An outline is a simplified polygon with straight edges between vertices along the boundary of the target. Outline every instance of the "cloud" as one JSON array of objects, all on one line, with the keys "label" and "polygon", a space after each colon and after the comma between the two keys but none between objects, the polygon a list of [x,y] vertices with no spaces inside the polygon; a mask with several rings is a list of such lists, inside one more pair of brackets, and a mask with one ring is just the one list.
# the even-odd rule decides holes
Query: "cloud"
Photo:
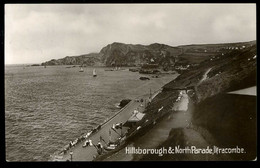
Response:
[{"label": "cloud", "polygon": [[61,58],[68,55],[78,55],[93,52],[99,52],[101,48],[112,42],[118,42],[138,44],[150,44],[156,42],[163,43],[174,46],[183,44],[200,43],[208,43],[229,42],[255,40],[256,36],[256,4],[189,4],[153,4],[149,5],[145,4],[131,5],[115,4],[111,5],[105,4],[101,5],[91,4],[46,4],[42,5],[30,4],[7,4],[5,8],[5,63],[11,63],[42,62],[54,58]]}]

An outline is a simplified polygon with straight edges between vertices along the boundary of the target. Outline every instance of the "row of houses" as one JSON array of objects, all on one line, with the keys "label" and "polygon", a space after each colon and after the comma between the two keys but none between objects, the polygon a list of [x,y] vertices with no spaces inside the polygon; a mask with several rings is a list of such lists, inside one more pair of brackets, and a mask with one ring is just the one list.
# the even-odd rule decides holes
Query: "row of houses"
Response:
[{"label": "row of houses", "polygon": [[243,45],[244,46],[237,47],[239,46],[233,47],[235,46],[230,46],[223,48],[225,49],[232,50],[245,49],[247,47]]},{"label": "row of houses", "polygon": [[188,65],[176,65],[175,68],[177,70],[186,70],[190,67],[189,63]]}]

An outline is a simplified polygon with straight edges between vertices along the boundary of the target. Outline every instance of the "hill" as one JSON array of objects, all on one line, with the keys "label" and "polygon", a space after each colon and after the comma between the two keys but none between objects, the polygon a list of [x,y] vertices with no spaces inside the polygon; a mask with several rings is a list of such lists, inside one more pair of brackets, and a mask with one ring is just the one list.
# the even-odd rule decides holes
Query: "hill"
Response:
[{"label": "hill", "polygon": [[[256,84],[256,44],[250,45],[241,50],[233,50],[224,54],[221,53],[203,61],[196,67],[191,68],[187,71],[181,75],[175,80],[167,84],[162,88],[165,90],[173,90],[179,88],[186,88],[193,87],[197,92],[197,98],[200,100],[214,95],[218,93],[224,92],[251,86]],[[203,74],[210,69],[207,75],[207,79],[201,83],[198,82],[203,78]]]},{"label": "hill", "polygon": [[[231,94],[228,92],[253,86],[256,86],[256,61],[257,57],[256,48],[256,44],[246,46],[244,50],[234,50],[223,55],[221,54],[203,62],[197,67],[184,72],[173,81],[170,82],[163,87],[163,91],[159,94],[151,104],[155,110],[163,106],[166,108],[172,106],[172,102],[164,104],[166,95],[174,95],[177,89],[195,89],[195,95],[190,98],[192,104],[194,104],[194,108],[188,110],[187,115],[188,113],[192,115],[191,119],[187,126],[172,128],[166,141],[158,145],[158,149],[162,147],[166,148],[171,147],[173,148],[179,145],[182,149],[188,146],[195,146],[198,148],[214,147],[215,146],[222,148],[242,148],[247,152],[241,153],[210,155],[201,154],[197,155],[188,154],[172,155],[169,154],[162,157],[158,157],[151,155],[144,156],[141,160],[254,160],[256,157],[256,124],[256,96],[248,95],[241,95]],[[178,115],[182,115],[183,112],[179,112]],[[176,115],[172,114],[173,118]]]},{"label": "hill", "polygon": [[78,56],[66,56],[65,58],[57,59],[53,59],[49,61],[42,63],[42,65],[46,65],[50,66],[55,65],[86,65],[90,66],[99,65],[100,59],[99,54],[97,53],[89,53],[91,54],[87,54]]},{"label": "hill", "polygon": [[141,66],[145,64],[156,64],[160,67],[166,69],[174,69],[174,66],[195,66],[204,61],[210,58],[223,53],[224,54],[228,53],[234,50],[242,50],[250,46],[256,42],[254,41],[250,42],[237,43],[215,44],[211,44],[189,45],[173,47],[168,45],[163,44],[155,43],[149,45],[131,44],[127,44],[115,42],[106,46],[101,49],[99,53],[94,53],[86,54],[78,56],[66,56],[65,58],[57,59],[53,59],[49,61],[42,63],[42,65],[75,65],[98,66]]},{"label": "hill", "polygon": [[155,43],[147,46],[143,45],[124,44],[122,43],[112,43],[103,48],[100,52],[102,59],[102,63],[103,61],[106,66],[139,66],[143,64],[151,63],[155,63],[160,65],[162,66],[166,66],[169,64],[174,64],[175,62],[175,57],[179,55],[181,53],[181,49],[162,44]]},{"label": "hill", "polygon": [[[256,69],[257,55],[255,43],[249,44],[241,49],[234,49],[223,54],[221,53],[203,61],[196,67],[192,67],[188,69],[181,74],[174,80],[163,86],[163,90],[154,98],[144,112],[149,120],[154,119],[156,120],[151,127],[146,129],[144,134],[137,137],[130,142],[135,148],[151,149],[174,148],[179,146],[182,150],[194,146],[198,149],[205,149],[208,147],[212,149],[215,147],[233,150],[237,148],[245,150],[243,153],[236,153],[206,154],[190,154],[192,153],[166,154],[160,156],[152,154],[146,154],[142,155],[138,154],[129,159],[134,161],[138,160],[147,161],[162,160],[191,161],[196,160],[200,161],[217,160],[227,161],[236,160],[252,160],[256,159],[257,148],[256,139],[257,141],[256,100],[257,96],[251,95],[242,95],[230,93],[235,90],[256,86]],[[188,106],[187,110],[176,110],[175,106],[183,100],[179,100],[180,90],[186,90],[188,97]],[[128,157],[120,157],[120,152],[106,159],[111,160],[120,158],[127,161]],[[163,116],[156,121],[157,114]],[[125,154],[125,148],[121,152]]]}]

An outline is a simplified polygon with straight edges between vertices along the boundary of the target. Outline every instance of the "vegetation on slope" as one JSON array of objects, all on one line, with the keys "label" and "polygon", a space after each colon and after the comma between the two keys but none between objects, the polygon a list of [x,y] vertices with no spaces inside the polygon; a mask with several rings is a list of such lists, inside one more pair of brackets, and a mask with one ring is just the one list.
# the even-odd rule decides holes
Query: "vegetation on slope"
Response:
[{"label": "vegetation on slope", "polygon": [[[189,154],[165,155],[161,157],[153,155],[144,156],[143,160],[254,160],[256,157],[256,96],[226,94],[227,92],[256,85],[256,61],[257,57],[256,52],[256,44],[248,46],[242,50],[234,50],[226,54],[220,54],[201,63],[197,68],[193,68],[185,72],[169,83],[164,86],[161,96],[165,93],[169,94],[177,89],[184,89],[188,87],[194,88],[196,92],[196,98],[192,99],[196,106],[192,112],[193,116],[190,124],[186,127],[172,129],[167,140],[158,146],[158,148],[165,147],[165,148],[179,146],[182,148],[189,146],[195,146],[198,148],[203,148],[215,146],[225,148],[244,148],[245,153],[235,154],[205,155],[204,154],[196,155]],[[207,77],[202,81],[203,77],[208,70]],[[160,104],[156,104],[156,108],[160,107]]]},{"label": "vegetation on slope", "polygon": [[227,53],[233,50],[242,50],[244,45],[245,48],[249,46],[256,41],[251,42],[238,43],[216,44],[210,44],[192,45],[173,47],[168,45],[156,43],[148,45],[132,44],[127,44],[115,42],[106,46],[101,49],[99,53],[93,53],[77,56],[68,56],[64,58],[58,59],[53,59],[49,61],[42,63],[42,65],[75,65],[98,66],[141,66],[145,64],[158,64],[161,68],[172,70],[175,65],[197,65],[201,62],[209,58],[222,53]]}]

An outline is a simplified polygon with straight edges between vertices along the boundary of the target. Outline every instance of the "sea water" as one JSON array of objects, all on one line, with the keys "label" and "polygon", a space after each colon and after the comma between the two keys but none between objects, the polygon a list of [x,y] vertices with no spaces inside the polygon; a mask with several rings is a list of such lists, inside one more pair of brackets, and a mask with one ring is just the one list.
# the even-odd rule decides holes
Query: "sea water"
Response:
[{"label": "sea water", "polygon": [[84,133],[88,132],[91,128],[95,127],[103,122],[118,111],[115,105],[123,99],[128,98],[133,99],[138,96],[150,93],[150,89],[153,93],[163,85],[171,81],[177,75],[166,75],[159,78],[152,78],[148,81],[143,81],[139,79],[142,75],[136,72],[131,72],[127,69],[118,71],[105,71],[105,68],[101,68],[95,67],[97,75],[97,77],[92,77],[93,67],[84,68],[84,72],[79,72],[79,67],[65,66],[48,66],[45,68],[41,66],[29,67],[19,66],[5,66],[5,128],[6,150],[6,160],[11,161],[47,161],[53,153]]}]

